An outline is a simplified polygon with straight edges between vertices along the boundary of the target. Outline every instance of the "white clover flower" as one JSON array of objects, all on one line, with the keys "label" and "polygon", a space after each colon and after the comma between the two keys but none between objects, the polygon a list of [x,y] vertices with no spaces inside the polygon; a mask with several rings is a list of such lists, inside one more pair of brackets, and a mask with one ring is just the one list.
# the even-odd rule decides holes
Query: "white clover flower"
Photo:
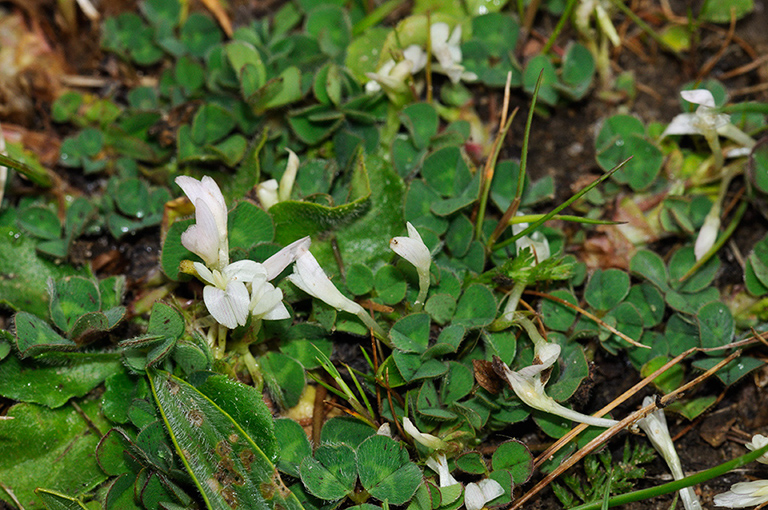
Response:
[{"label": "white clover flower", "polygon": [[289,200],[292,191],[300,161],[297,155],[292,150],[288,149],[289,157],[285,170],[279,184],[275,179],[270,179],[259,184],[257,188],[257,195],[264,209],[267,210],[277,203]]},{"label": "white clover flower", "polygon": [[[533,266],[547,259],[551,256],[551,252],[548,240],[543,233],[537,231],[528,236],[524,236],[516,240],[516,252],[519,253],[525,248],[529,248],[535,257]],[[529,223],[512,223],[512,230],[514,236],[528,228]],[[517,216],[521,216],[524,214],[518,211]]]},{"label": "white clover flower", "polygon": [[[682,468],[681,463],[673,442],[670,436],[664,412],[659,409],[637,421],[637,425],[643,430],[654,447],[663,457],[672,473],[675,480],[679,480],[685,477]],[[680,490],[680,496],[686,510],[701,510],[702,506],[692,487],[687,487]],[[643,407],[650,405],[654,401],[652,397],[645,397],[643,403]]]},{"label": "white clover flower", "polygon": [[227,207],[222,194],[216,182],[208,176],[204,176],[201,181],[187,176],[179,176],[174,180],[195,206],[196,223],[188,228],[181,236],[182,245],[203,259],[208,267],[213,269],[222,270],[229,263],[227,224]]},{"label": "white clover flower", "polygon": [[220,271],[216,269],[212,270],[198,262],[193,263],[199,277],[208,284],[204,287],[203,295],[204,301],[209,312],[217,322],[230,329],[246,324],[250,310],[251,298],[246,284],[260,277],[266,278],[266,271],[262,264],[248,260],[242,260],[228,265]]},{"label": "white clover flower", "polygon": [[403,60],[396,62],[393,58],[387,61],[374,73],[365,73],[370,80],[365,86],[366,92],[373,93],[380,91],[382,87],[391,93],[403,93],[407,91],[407,80],[410,76],[414,75],[423,69],[427,62],[427,56],[423,49],[417,45],[409,45],[403,52]]},{"label": "white clover flower", "polygon": [[762,505],[768,502],[768,480],[757,480],[755,481],[737,483],[731,486],[730,490],[724,493],[715,495],[714,502],[716,506],[735,508],[742,508]]},{"label": "white clover flower", "polygon": [[288,276],[289,280],[306,293],[328,304],[339,311],[345,311],[357,315],[365,312],[361,305],[343,295],[327,276],[311,252],[307,248],[299,249],[300,253],[296,260],[293,273]]},{"label": "white clover flower", "polygon": [[252,290],[249,305],[249,310],[254,319],[275,320],[287,319],[291,316],[282,301],[283,293],[281,289],[275,288],[272,284],[267,281],[268,276],[265,269],[264,274],[259,274],[252,280],[251,284]]},{"label": "white clover flower", "polygon": [[446,457],[444,454],[436,454],[427,458],[426,465],[438,474],[440,487],[446,487],[458,484],[459,483],[451,474],[448,465]]},{"label": "white clover flower", "polygon": [[[728,138],[746,148],[751,148],[756,144],[755,140],[732,124],[728,115],[717,113],[715,109],[715,101],[711,91],[704,89],[680,91],[681,96],[688,102],[699,105],[694,113],[685,113],[675,116],[662,134],[662,138],[671,135],[696,134],[705,136],[708,141],[721,136]],[[736,152],[735,156],[742,152]]]},{"label": "white clover flower", "polygon": [[330,280],[306,246],[297,246],[296,251],[297,256],[294,267],[294,272],[287,278],[295,285],[308,294],[328,304],[339,311],[344,311],[357,315],[366,325],[375,332],[378,337],[387,342],[386,334],[381,327],[369,316],[361,305],[343,295]]},{"label": "white clover flower", "polygon": [[419,277],[419,293],[414,304],[419,308],[424,302],[429,288],[430,278],[431,254],[415,227],[409,222],[407,222],[408,237],[396,237],[391,239],[390,244],[390,249],[403,258],[415,266]]},{"label": "white clover flower", "polygon": [[700,260],[713,246],[717,238],[721,222],[720,217],[720,207],[714,205],[707,216],[698,234],[694,247],[694,253],[696,261]]},{"label": "white clover flower", "polygon": [[471,81],[478,79],[476,73],[466,72],[464,66],[460,65],[462,58],[462,54],[460,46],[462,30],[460,25],[457,25],[451,34],[448,24],[440,22],[438,23],[433,23],[430,28],[430,36],[432,53],[438,61],[439,65],[435,66],[435,70],[443,73],[448,76],[453,83],[457,83],[462,80]]},{"label": "white clover flower", "polygon": [[281,273],[303,253],[307,251],[311,243],[311,237],[307,236],[290,244],[283,248],[262,263],[267,272],[267,280],[271,281]]},{"label": "white clover flower", "polygon": [[545,385],[541,378],[541,373],[553,365],[557,358],[549,355],[547,363],[537,364],[526,367],[514,372],[499,358],[494,356],[493,366],[497,374],[504,377],[517,396],[526,404],[531,407],[550,414],[554,414],[570,420],[600,427],[610,427],[619,422],[615,420],[590,416],[567,408],[558,403],[544,392]]},{"label": "white clover flower", "polygon": [[[768,437],[758,434],[754,435],[751,442],[746,443],[746,447],[751,451],[759,449],[767,445],[768,443]],[[765,453],[760,457],[756,460],[761,463],[768,464],[768,453]]]},{"label": "white clover flower", "polygon": [[476,483],[469,483],[465,488],[465,492],[464,503],[466,510],[480,510],[490,501],[504,494],[504,490],[500,484],[492,479],[488,478]]},{"label": "white clover flower", "polygon": [[428,448],[436,450],[441,450],[447,448],[447,443],[441,439],[431,434],[420,432],[417,427],[413,424],[409,418],[405,417],[403,419],[403,429],[408,434],[417,442]]}]

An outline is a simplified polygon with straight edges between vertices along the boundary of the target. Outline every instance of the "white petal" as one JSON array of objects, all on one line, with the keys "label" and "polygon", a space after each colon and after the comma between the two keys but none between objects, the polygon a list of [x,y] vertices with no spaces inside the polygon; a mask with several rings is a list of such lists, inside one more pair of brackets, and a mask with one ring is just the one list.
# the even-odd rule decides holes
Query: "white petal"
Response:
[{"label": "white petal", "polygon": [[311,243],[311,238],[307,236],[296,241],[283,248],[262,263],[267,272],[267,280],[271,280],[278,276],[286,267],[295,261],[302,254],[307,251]]},{"label": "white petal", "polygon": [[446,446],[445,442],[436,436],[429,434],[420,432],[408,417],[403,417],[403,429],[408,434],[416,441],[428,448],[437,449],[441,449]]},{"label": "white petal", "polygon": [[438,455],[433,455],[427,458],[426,465],[429,467],[439,475],[439,487],[446,487],[460,483],[451,475],[448,465],[446,457],[444,454],[436,454]]},{"label": "white petal", "polygon": [[412,74],[415,74],[422,70],[426,65],[428,56],[425,51],[419,46],[414,44],[407,47],[403,52],[404,58],[413,64],[411,71]]},{"label": "white petal", "polygon": [[290,197],[297,173],[299,165],[299,158],[294,152],[289,149],[288,148],[289,156],[285,171],[281,179],[278,191],[278,195],[279,201],[284,201],[289,199]]},{"label": "white petal", "polygon": [[346,297],[338,290],[324,272],[310,251],[304,251],[297,259],[294,266],[294,273],[288,276],[288,279],[303,291],[312,296],[323,301],[336,309],[346,311],[354,314],[365,313],[360,305]]},{"label": "white petal", "polygon": [[705,221],[700,230],[694,246],[694,254],[697,261],[701,259],[712,247],[716,241],[720,225],[720,218],[719,214],[713,214],[709,213],[705,219]]},{"label": "white petal", "polygon": [[449,36],[450,29],[447,23],[439,22],[437,23],[433,23],[430,28],[430,34],[431,44],[433,49],[437,46],[447,44]]},{"label": "white petal", "polygon": [[274,205],[279,202],[278,185],[277,181],[274,179],[270,179],[259,184],[257,188],[257,195],[262,206],[266,211]]},{"label": "white petal", "polygon": [[228,265],[221,271],[227,281],[233,281],[250,282],[260,276],[266,278],[267,272],[263,265],[251,260],[241,260]]},{"label": "white petal", "polygon": [[697,89],[693,90],[680,91],[680,95],[688,102],[713,108],[715,107],[715,101],[711,92],[706,89]]},{"label": "white petal", "polygon": [[700,129],[696,125],[696,115],[691,113],[685,113],[675,116],[662,134],[662,138],[671,135],[698,134],[702,134]]},{"label": "white petal", "polygon": [[[192,252],[201,257],[209,267],[217,267],[219,264],[221,240],[221,233],[216,223],[215,218],[208,205],[204,200],[199,199],[195,202],[196,212],[196,223],[192,225],[182,234],[181,239],[182,245]],[[226,236],[226,229],[223,234]]]},{"label": "white petal", "polygon": [[233,329],[239,325],[244,325],[247,320],[248,313],[249,297],[247,289],[244,283],[240,282],[232,282],[227,285],[226,291],[212,286],[206,286],[204,289],[204,301],[209,312],[213,316],[215,320],[229,329]]},{"label": "white petal", "polygon": [[227,209],[225,200],[216,182],[210,176],[204,176],[200,182],[192,177],[184,176],[179,176],[174,180],[182,189],[192,203],[197,207],[197,200],[203,200],[209,208],[214,217],[219,230],[226,232],[227,224]]},{"label": "white petal", "polygon": [[376,435],[382,435],[387,437],[392,438],[391,426],[390,426],[389,422],[384,422],[378,429],[376,433]]},{"label": "white petal", "polygon": [[465,492],[464,503],[466,510],[479,510],[483,508],[486,502],[484,493],[476,483],[470,483],[465,486]]},{"label": "white petal", "polygon": [[759,505],[768,502],[768,480],[756,480],[758,481],[735,483],[729,491],[715,496],[714,502],[716,506],[723,506],[733,508],[742,508]]},{"label": "white petal", "polygon": [[278,320],[291,317],[288,311],[282,302],[283,294],[281,289],[277,289],[268,282],[265,282],[258,286],[254,286],[249,307],[252,315],[256,318],[271,320]]},{"label": "white petal", "polygon": [[481,480],[478,484],[479,488],[481,489],[486,500],[486,503],[504,494],[504,490],[500,483],[492,479],[489,478]]},{"label": "white petal", "polygon": [[203,264],[199,262],[194,262],[193,266],[197,272],[198,275],[202,280],[211,285],[215,285],[215,281],[213,273]]},{"label": "white petal", "polygon": [[[747,443],[746,446],[750,451],[753,451],[763,447],[768,443],[768,437],[758,434],[753,436],[752,441]],[[764,464],[768,464],[768,452],[757,459],[757,461]]]},{"label": "white petal", "polygon": [[390,249],[408,261],[416,267],[419,272],[428,272],[431,264],[431,254],[418,232],[409,221],[406,226],[410,237],[396,237],[391,239],[390,244]]}]

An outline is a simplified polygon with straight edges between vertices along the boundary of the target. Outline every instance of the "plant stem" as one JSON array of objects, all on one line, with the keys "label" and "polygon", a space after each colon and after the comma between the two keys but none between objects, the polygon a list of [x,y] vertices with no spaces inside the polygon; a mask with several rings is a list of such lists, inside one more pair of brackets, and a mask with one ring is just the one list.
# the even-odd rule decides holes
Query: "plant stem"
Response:
[{"label": "plant stem", "polygon": [[[743,466],[755,460],[768,451],[768,444],[760,448],[755,450],[742,456],[709,469],[676,481],[650,488],[640,490],[616,496],[610,499],[607,506],[612,507],[634,502],[669,493],[704,482],[738,468]],[[586,504],[574,508],[571,510],[597,510],[601,508],[603,501],[599,501]]]},{"label": "plant stem", "polygon": [[577,0],[569,0],[557,24],[542,50],[541,49],[541,54],[546,54],[549,52],[563,28],[565,24],[570,17],[577,2]]},{"label": "plant stem", "polygon": [[620,163],[608,172],[575,194],[569,199],[557,207],[552,211],[544,215],[538,220],[534,222],[527,228],[515,235],[495,245],[495,249],[500,249],[514,242],[518,239],[532,232],[542,224],[550,219],[595,187],[604,181],[625,165],[632,158],[630,157]]}]

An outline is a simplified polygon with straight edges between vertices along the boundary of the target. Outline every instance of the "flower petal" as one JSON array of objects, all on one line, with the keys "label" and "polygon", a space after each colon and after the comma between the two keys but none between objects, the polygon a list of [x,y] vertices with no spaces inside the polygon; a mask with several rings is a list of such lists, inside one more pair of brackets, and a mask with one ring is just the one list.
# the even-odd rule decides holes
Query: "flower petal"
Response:
[{"label": "flower petal", "polygon": [[180,186],[191,202],[197,207],[197,201],[202,200],[207,204],[213,215],[220,231],[226,233],[227,225],[227,207],[223,196],[216,182],[210,176],[204,176],[200,181],[188,176],[180,176],[175,179],[176,184]]},{"label": "flower petal", "polygon": [[485,505],[486,501],[485,496],[481,488],[475,483],[468,483],[465,487],[464,503],[466,510],[481,510]]},{"label": "flower petal", "polygon": [[285,171],[280,181],[280,184],[278,190],[278,195],[279,201],[284,201],[289,199],[290,197],[297,173],[299,165],[299,158],[294,152],[289,149],[287,149],[289,156]]},{"label": "flower petal", "polygon": [[431,265],[431,254],[418,232],[409,221],[406,226],[410,237],[396,237],[391,239],[389,248],[415,266],[419,272],[424,272],[428,273]]},{"label": "flower petal", "polygon": [[294,273],[288,276],[289,280],[306,293],[325,302],[338,310],[342,310],[355,314],[364,313],[363,308],[359,304],[344,296],[334,285],[324,272],[312,254],[308,250],[304,249],[302,254],[297,258],[294,267]]},{"label": "flower petal", "polygon": [[701,130],[696,125],[696,115],[692,113],[683,113],[674,117],[662,134],[662,138],[671,135],[702,134]]},{"label": "flower petal", "polygon": [[308,250],[312,240],[307,236],[296,241],[283,248],[262,263],[267,272],[267,280],[271,280],[278,276],[287,266],[296,261],[299,256]]},{"label": "flower petal", "polygon": [[263,265],[257,262],[250,260],[241,260],[228,265],[221,271],[227,281],[232,281],[251,282],[256,278],[260,276],[265,278],[267,273],[267,272]]},{"label": "flower petal", "polygon": [[742,508],[764,504],[768,501],[768,480],[758,480],[750,482],[742,482],[732,485],[730,490],[724,493],[716,495],[714,498],[715,505],[733,508]]},{"label": "flower petal", "polygon": [[182,245],[195,254],[202,258],[209,267],[216,267],[219,265],[221,238],[220,231],[217,225],[215,218],[208,205],[204,200],[199,199],[195,202],[196,214],[196,223],[192,225],[182,234],[181,239]]},{"label": "flower petal", "polygon": [[480,489],[481,489],[486,500],[486,503],[504,494],[504,490],[500,483],[495,480],[488,478],[478,481],[478,485]]},{"label": "flower petal", "polygon": [[257,195],[262,206],[266,210],[267,210],[279,202],[278,183],[275,179],[270,179],[261,183],[257,187]]},{"label": "flower petal", "polygon": [[247,289],[244,283],[240,282],[230,282],[227,286],[226,290],[222,290],[216,287],[208,286],[204,287],[204,301],[209,312],[213,316],[215,320],[229,329],[233,329],[239,325],[244,325],[247,320],[249,309],[248,310],[250,300]]},{"label": "flower petal", "polygon": [[405,432],[411,436],[414,440],[428,448],[435,449],[442,449],[447,445],[444,441],[433,435],[420,432],[416,426],[411,421],[408,417],[403,417],[403,428]]},{"label": "flower petal", "polygon": [[688,102],[713,108],[715,107],[715,101],[711,92],[706,89],[696,89],[681,91],[680,95]]}]

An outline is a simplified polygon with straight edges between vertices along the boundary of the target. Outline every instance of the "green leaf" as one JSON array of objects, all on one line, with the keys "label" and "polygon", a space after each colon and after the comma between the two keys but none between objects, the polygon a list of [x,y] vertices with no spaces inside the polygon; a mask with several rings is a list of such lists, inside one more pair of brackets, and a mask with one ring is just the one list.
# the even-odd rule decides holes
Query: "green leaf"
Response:
[{"label": "green leaf", "polygon": [[[255,507],[268,509],[272,508],[297,509],[302,508],[295,496],[283,485],[272,464],[247,433],[229,415],[189,384],[164,372],[149,374],[153,393],[177,452],[208,506],[216,508],[229,508],[236,502],[246,502]],[[217,484],[210,484],[209,480],[218,480]]]},{"label": "green leaf", "polygon": [[462,454],[455,459],[456,467],[465,472],[470,474],[483,475],[488,473],[488,469],[482,455],[478,452],[474,451],[470,451]]},{"label": "green leaf", "polygon": [[623,271],[616,269],[610,269],[604,270],[598,269],[592,275],[585,289],[585,299],[589,305],[598,310],[605,311],[610,309],[617,305],[626,297],[630,289],[630,279],[628,274]]},{"label": "green leaf", "polygon": [[430,295],[427,301],[424,309],[430,316],[434,322],[440,325],[445,325],[451,320],[456,310],[457,302],[455,298],[449,294],[441,293]]},{"label": "green leaf", "polygon": [[321,432],[321,444],[344,444],[356,449],[361,442],[375,434],[376,430],[358,419],[351,416],[338,416],[330,419],[324,423]]},{"label": "green leaf", "polygon": [[[653,380],[653,384],[661,391],[667,393],[680,387],[684,379],[684,368],[680,365],[675,365]],[[642,377],[647,377],[669,361],[670,358],[662,356],[654,358],[643,365],[641,372]]]},{"label": "green leaf", "polygon": [[218,26],[211,18],[200,13],[195,12],[190,15],[182,27],[180,35],[181,42],[188,52],[194,56],[200,57],[204,57],[211,48],[221,42],[222,38],[222,34]]},{"label": "green leaf", "polygon": [[18,221],[19,226],[23,228],[31,234],[42,239],[58,239],[61,235],[62,227],[57,215],[48,208],[43,206],[31,206],[24,209],[19,212]]},{"label": "green leaf", "polygon": [[573,100],[579,100],[583,98],[588,91],[595,73],[596,67],[594,58],[591,52],[584,46],[578,43],[570,43],[562,60],[561,78],[564,86],[559,89]]},{"label": "green leaf", "polygon": [[299,478],[300,466],[304,459],[312,456],[312,450],[306,434],[300,425],[296,422],[288,418],[279,418],[275,420],[275,433],[280,449],[279,460],[277,466],[280,471],[294,477]]},{"label": "green leaf", "polygon": [[181,236],[189,227],[195,223],[195,218],[190,218],[185,220],[174,222],[168,230],[161,252],[160,261],[163,271],[171,280],[178,280],[182,274],[179,271],[179,267],[182,260],[196,260],[198,257],[191,252],[181,244]]},{"label": "green leaf", "polygon": [[[12,490],[20,503],[28,510],[43,509],[33,490],[44,486],[48,490],[76,496],[83,495],[108,478],[99,467],[93,454],[99,440],[99,436],[93,433],[92,426],[106,431],[110,425],[100,416],[98,400],[78,401],[79,411],[68,405],[54,410],[33,404],[17,404],[10,408],[7,414],[8,420],[0,420],[0,478],[8,489]],[[0,499],[12,506],[12,501],[5,491],[0,491]]]},{"label": "green leaf", "polygon": [[306,457],[301,464],[300,471],[302,481],[309,492],[320,499],[334,501],[343,498],[354,491],[357,478],[355,451],[349,446],[344,444],[323,444],[315,450],[314,458]]},{"label": "green leaf", "polygon": [[0,395],[19,401],[40,404],[53,408],[63,406],[71,397],[82,397],[92,390],[108,377],[122,370],[121,362],[113,354],[106,359],[93,361],[83,361],[70,366],[42,366],[27,362],[19,361],[15,356],[11,356],[0,362]]},{"label": "green leaf", "polygon": [[729,23],[733,17],[737,20],[743,18],[754,10],[754,0],[729,0],[725,1],[709,0],[704,0],[699,16],[700,20],[716,23]]},{"label": "green leaf", "polygon": [[561,354],[560,356],[561,362],[556,365],[559,372],[557,379],[551,378],[547,387],[547,392],[551,397],[560,402],[567,400],[577,391],[581,384],[589,375],[589,365],[583,349],[577,342],[568,341],[564,335],[555,333],[550,333],[548,341],[555,341],[561,345]]},{"label": "green leaf", "polygon": [[404,317],[396,322],[392,327],[390,331],[390,337],[394,346],[402,352],[407,352],[422,353],[427,349],[430,335],[430,319],[427,313],[416,313]]},{"label": "green leaf", "polygon": [[530,478],[533,468],[533,457],[530,451],[521,441],[515,440],[510,440],[499,445],[492,457],[492,469],[495,471],[504,469],[510,472],[515,485],[524,483]]},{"label": "green leaf", "polygon": [[201,146],[219,141],[231,131],[235,126],[235,118],[229,111],[218,105],[211,103],[206,103],[198,110],[193,119],[192,124],[191,136],[194,143]]},{"label": "green leaf", "polygon": [[278,458],[279,448],[275,435],[272,415],[265,403],[262,393],[254,387],[242,384],[223,375],[207,372],[194,378],[195,387],[224,411],[250,436],[269,460],[274,463]]},{"label": "green leaf", "polygon": [[719,347],[731,343],[733,339],[735,328],[734,319],[728,307],[722,303],[718,302],[712,302],[700,308],[696,316],[699,326],[701,348]]},{"label": "green leaf", "polygon": [[407,451],[404,447],[388,437],[378,435],[374,435],[362,442],[358,448],[357,455],[358,474],[363,488],[376,498],[392,505],[400,505],[409,501],[422,481],[422,475],[417,465],[410,461]]},{"label": "green leaf", "polygon": [[474,384],[474,376],[473,371],[463,364],[455,361],[448,361],[448,371],[442,380],[441,391],[441,400],[444,405],[449,405],[467,396],[473,388]]},{"label": "green leaf", "polygon": [[[542,320],[547,327],[559,331],[567,331],[571,326],[576,318],[577,312],[573,309],[555,301],[545,298],[542,302],[542,312],[541,314]],[[551,292],[552,296],[559,298],[572,304],[578,306],[578,301],[571,291],[563,289],[559,289]]]},{"label": "green leaf", "polygon": [[58,265],[38,256],[35,250],[35,241],[24,235],[15,240],[12,236],[2,235],[0,239],[0,274],[5,275],[0,281],[0,303],[8,306],[15,310],[23,310],[42,318],[48,318],[48,298],[47,281],[51,278],[55,280],[77,274],[86,276],[90,274],[87,267],[78,270],[66,264]]},{"label": "green leaf", "polygon": [[432,137],[437,134],[439,121],[437,113],[432,105],[425,103],[416,103],[403,108],[400,115],[401,120],[410,133],[412,142],[417,149],[423,149],[427,147]]},{"label": "green leaf", "polygon": [[469,329],[486,326],[492,322],[496,316],[497,304],[494,296],[489,288],[481,284],[473,284],[468,287],[459,300],[453,322],[454,325],[461,325]]},{"label": "green leaf", "polygon": [[84,314],[99,311],[101,307],[100,296],[97,286],[90,279],[75,276],[62,278],[50,286],[51,301],[50,306],[51,319],[58,328],[64,331],[69,331],[80,317]]},{"label": "green leaf", "polygon": [[78,345],[72,341],[62,337],[57,333],[44,321],[35,316],[25,312],[19,312],[15,315],[14,320],[16,327],[16,345],[22,358],[35,355],[52,350],[69,351],[77,349]]},{"label": "green leaf", "polygon": [[472,175],[458,147],[449,146],[441,149],[427,156],[422,167],[421,173],[426,183],[445,197],[459,196],[467,187],[472,179]]},{"label": "green leaf", "polygon": [[638,250],[632,258],[630,262],[630,272],[637,277],[647,280],[664,293],[669,290],[668,282],[669,276],[666,266],[662,258],[657,254],[648,250]]},{"label": "green leaf", "polygon": [[346,283],[348,288],[354,295],[359,296],[369,293],[373,288],[374,275],[369,267],[361,264],[353,264],[346,270]]},{"label": "green leaf", "polygon": [[400,270],[394,266],[390,265],[384,265],[376,273],[374,280],[374,286],[378,295],[377,300],[387,305],[394,305],[401,302],[405,298],[407,289],[407,284],[404,276]]},{"label": "green leaf", "polygon": [[[724,385],[728,386],[732,385],[751,372],[766,365],[764,361],[748,356],[741,356],[727,364],[715,373]],[[723,357],[715,357],[694,361],[693,366],[701,370],[708,370],[724,359]]]},{"label": "green leaf", "polygon": [[305,385],[304,369],[299,363],[283,353],[272,351],[261,357],[259,361],[265,380],[272,396],[285,408],[295,407],[298,403]]},{"label": "green leaf", "polygon": [[552,106],[556,105],[559,96],[555,87],[557,83],[557,73],[550,59],[544,55],[536,55],[527,62],[523,75],[523,87],[526,92],[530,94],[534,92],[540,73],[542,73],[542,79],[537,100],[544,104]]},{"label": "green leaf", "polygon": [[683,416],[690,421],[693,420],[702,414],[715,404],[717,400],[716,396],[712,395],[712,396],[701,397],[686,401],[675,401],[668,405],[665,409]]},{"label": "green leaf", "polygon": [[322,4],[308,12],[305,24],[305,28],[307,33],[317,39],[321,49],[325,54],[331,57],[342,55],[349,44],[351,37],[351,24],[347,10],[338,5],[328,4]]},{"label": "green leaf", "polygon": [[664,316],[665,308],[664,298],[660,291],[652,285],[647,283],[637,285],[633,285],[625,301],[635,306],[643,319],[643,328],[651,328],[661,323]]},{"label": "green leaf", "polygon": [[700,338],[699,329],[696,324],[693,324],[687,321],[679,314],[674,314],[667,322],[665,331],[665,335],[669,343],[671,356],[675,356],[690,348],[700,346]]},{"label": "green leaf", "polygon": [[640,120],[628,115],[614,115],[605,121],[595,141],[598,163],[606,172],[628,158],[633,158],[611,176],[614,180],[623,184],[628,184],[636,191],[643,190],[653,183],[658,175],[663,161],[663,156],[660,150],[645,138],[645,128]]}]

